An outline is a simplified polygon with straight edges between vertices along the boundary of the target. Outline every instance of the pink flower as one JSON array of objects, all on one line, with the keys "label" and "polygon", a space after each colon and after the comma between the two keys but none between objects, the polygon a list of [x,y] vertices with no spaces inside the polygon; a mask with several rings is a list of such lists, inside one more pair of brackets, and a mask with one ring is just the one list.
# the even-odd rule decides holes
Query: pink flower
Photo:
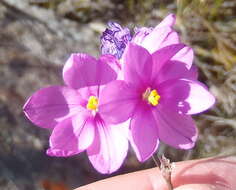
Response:
[{"label": "pink flower", "polygon": [[176,55],[183,50],[186,46],[182,44],[178,44],[167,46],[158,50],[151,54],[145,48],[133,43],[129,43],[127,48],[123,56],[124,62],[124,81],[117,80],[110,83],[101,91],[100,106],[100,114],[112,123],[119,123],[128,120],[130,123],[130,141],[139,161],[146,161],[156,150],[160,140],[174,147],[184,149],[188,149],[193,147],[197,138],[197,129],[190,115],[202,112],[212,106],[216,99],[210,94],[205,86],[196,79],[197,75],[195,70],[190,69],[193,62],[180,62],[181,59],[173,60]]},{"label": "pink flower", "polygon": [[[150,27],[151,28],[143,27],[134,29],[134,36],[131,36],[130,32],[128,28],[122,28],[118,23],[110,22],[108,23],[108,27],[103,33],[101,37],[101,48],[103,54],[111,54],[118,58],[118,59],[122,58],[123,53],[127,45],[130,40],[134,43],[143,47],[152,53],[168,45],[180,43],[179,37],[177,33],[173,28],[174,24],[175,24],[176,18],[174,14],[169,14],[165,19],[154,28]],[[182,59],[179,61],[188,62],[192,61],[193,57],[193,50],[189,47],[185,47],[172,58],[175,59]]]},{"label": "pink flower", "polygon": [[[143,47],[148,50],[151,54],[164,47],[174,44],[180,43],[180,40],[178,34],[173,28],[174,24],[175,24],[176,18],[174,14],[170,14],[165,18],[164,18],[162,22],[158,24],[155,28],[148,28],[144,27],[136,29],[136,31],[134,37],[132,38],[132,42]],[[176,55],[171,58],[172,60],[176,60],[187,63],[192,63],[193,59],[193,52],[192,48],[186,46],[178,52],[177,51]]]},{"label": "pink flower", "polygon": [[[152,28],[143,27],[139,28],[135,28],[135,33],[131,41],[136,44],[143,47],[144,48],[151,54],[167,46],[180,43],[180,39],[178,34],[173,28],[174,25],[176,21],[176,18],[174,14],[170,14],[164,18],[161,23],[159,23],[156,27]],[[196,74],[196,78],[198,74],[197,72],[197,68],[193,65],[192,66],[194,55],[193,50],[190,46],[186,46],[183,48],[174,55],[170,60],[172,61],[176,61],[184,63],[187,68],[191,70],[191,72]],[[122,70],[123,72],[123,66],[125,63],[122,56],[121,61]],[[119,75],[118,79],[123,79],[122,74],[122,72]]]},{"label": "pink flower", "polygon": [[65,157],[74,155],[86,150],[89,158],[93,166],[101,173],[111,173],[117,170],[121,165],[127,153],[128,147],[128,142],[127,138],[128,128],[125,123],[117,124],[109,124],[105,117],[102,117],[99,112],[100,106],[100,91],[102,86],[115,79],[117,74],[111,67],[118,69],[116,66],[116,59],[108,55],[101,56],[98,60],[86,54],[72,54],[65,65],[63,71],[63,78],[66,86],[53,86],[39,90],[30,97],[24,106],[24,113],[33,123],[41,127],[51,129],[52,133],[50,137],[50,147],[46,153],[51,156],[61,156]]}]

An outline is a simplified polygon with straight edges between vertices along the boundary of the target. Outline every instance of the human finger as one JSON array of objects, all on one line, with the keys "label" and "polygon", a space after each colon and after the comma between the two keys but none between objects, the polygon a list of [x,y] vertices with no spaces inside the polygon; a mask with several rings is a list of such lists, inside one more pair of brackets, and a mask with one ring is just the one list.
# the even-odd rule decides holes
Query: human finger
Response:
[{"label": "human finger", "polygon": [[[212,189],[217,190],[236,190],[236,157],[232,156],[230,157],[222,157],[188,161],[176,163],[172,173],[172,183],[176,190],[208,190]],[[103,180],[81,187],[75,190],[119,190],[123,189],[136,190],[167,190],[167,187],[165,181],[161,175],[160,171],[156,168],[145,170],[128,174],[118,176]]]}]

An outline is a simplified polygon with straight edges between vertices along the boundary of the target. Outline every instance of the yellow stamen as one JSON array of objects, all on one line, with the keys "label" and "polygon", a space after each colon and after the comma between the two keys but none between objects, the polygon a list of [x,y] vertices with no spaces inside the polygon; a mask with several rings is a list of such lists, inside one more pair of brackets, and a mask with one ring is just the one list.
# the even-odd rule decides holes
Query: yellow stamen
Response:
[{"label": "yellow stamen", "polygon": [[98,104],[98,98],[94,96],[90,96],[87,104],[86,108],[90,110],[97,110]]},{"label": "yellow stamen", "polygon": [[149,95],[148,98],[148,102],[154,106],[158,105],[160,97],[160,96],[156,90],[152,90]]},{"label": "yellow stamen", "polygon": [[156,90],[151,90],[151,88],[147,88],[147,89],[143,94],[143,99],[147,101],[148,101],[148,103],[154,106],[158,105],[160,97],[160,96]]}]

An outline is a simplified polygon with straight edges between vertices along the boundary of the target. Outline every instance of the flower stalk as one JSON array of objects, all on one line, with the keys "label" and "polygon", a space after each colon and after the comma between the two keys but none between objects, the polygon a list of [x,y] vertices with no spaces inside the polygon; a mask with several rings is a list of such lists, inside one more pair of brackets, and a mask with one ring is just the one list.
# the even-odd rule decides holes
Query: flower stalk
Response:
[{"label": "flower stalk", "polygon": [[163,155],[160,157],[158,157],[160,163],[160,165],[157,161],[153,155],[152,154],[152,158],[155,164],[159,169],[160,170],[162,175],[166,182],[168,189],[169,190],[173,190],[174,188],[171,181],[171,173],[174,166],[173,167],[173,163],[171,163],[169,159],[168,159]]}]

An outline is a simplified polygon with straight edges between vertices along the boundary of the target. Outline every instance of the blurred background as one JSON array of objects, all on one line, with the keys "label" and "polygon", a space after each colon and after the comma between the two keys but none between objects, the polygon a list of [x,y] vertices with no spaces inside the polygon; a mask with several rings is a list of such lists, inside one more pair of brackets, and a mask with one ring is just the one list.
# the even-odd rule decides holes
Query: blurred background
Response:
[{"label": "blurred background", "polygon": [[[0,0],[0,7],[0,190],[67,190],[110,176],[97,173],[90,164],[85,153],[69,158],[59,158],[49,157],[44,153],[48,146],[49,131],[33,126],[22,114],[22,106],[28,97],[35,91],[43,87],[55,84],[62,84],[61,72],[65,61],[72,52],[85,52],[97,57],[100,53],[99,38],[108,21],[115,21],[125,26],[132,28],[136,26],[155,26],[169,13],[177,14],[176,30],[180,33],[182,41],[194,48],[195,54],[194,63],[199,67],[199,80],[207,84],[210,90],[217,98],[217,102],[212,109],[200,115],[194,116],[200,133],[196,147],[189,151],[176,150],[162,144],[159,150],[159,154],[163,153],[173,161],[193,159],[221,155],[231,155],[236,154],[236,0],[230,0],[107,0]],[[139,164],[131,149],[121,169],[113,175],[153,167],[154,163],[150,160],[143,164]]]}]

